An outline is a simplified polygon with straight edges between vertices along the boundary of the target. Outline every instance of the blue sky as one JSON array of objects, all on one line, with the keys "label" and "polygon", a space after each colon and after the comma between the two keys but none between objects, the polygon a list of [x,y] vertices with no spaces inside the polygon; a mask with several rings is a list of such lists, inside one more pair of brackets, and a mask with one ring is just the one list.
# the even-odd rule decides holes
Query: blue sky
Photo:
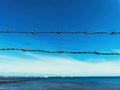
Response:
[{"label": "blue sky", "polygon": [[[4,30],[8,29],[16,31],[73,31],[91,31],[89,32],[96,31],[120,31],[120,0],[0,0],[0,30]],[[6,51],[0,51],[0,75],[44,75],[75,75],[80,76],[111,75],[120,75],[120,72],[115,69],[120,69],[119,63],[120,57],[118,56],[111,56],[79,55],[72,55],[68,54],[60,55],[55,54],[33,53],[29,53]],[[35,49],[56,50],[81,51],[90,51],[113,52],[120,52],[120,35],[16,35],[0,34],[0,48],[10,47],[25,48]],[[75,67],[72,70],[71,66]],[[109,69],[105,69],[105,65],[107,68]],[[38,62],[39,64],[35,63]],[[22,68],[25,67],[26,69]]]}]

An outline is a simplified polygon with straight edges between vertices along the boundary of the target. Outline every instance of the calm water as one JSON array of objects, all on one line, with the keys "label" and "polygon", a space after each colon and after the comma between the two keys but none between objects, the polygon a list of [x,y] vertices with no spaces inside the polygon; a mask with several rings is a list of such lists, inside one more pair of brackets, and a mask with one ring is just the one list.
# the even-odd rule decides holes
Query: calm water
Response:
[{"label": "calm water", "polygon": [[31,81],[17,82],[13,82],[0,84],[0,90],[120,90],[120,78],[118,77],[104,78],[106,77],[102,78],[98,77],[94,78],[92,77],[88,77],[90,78],[0,78],[0,80],[17,80],[26,79]]}]

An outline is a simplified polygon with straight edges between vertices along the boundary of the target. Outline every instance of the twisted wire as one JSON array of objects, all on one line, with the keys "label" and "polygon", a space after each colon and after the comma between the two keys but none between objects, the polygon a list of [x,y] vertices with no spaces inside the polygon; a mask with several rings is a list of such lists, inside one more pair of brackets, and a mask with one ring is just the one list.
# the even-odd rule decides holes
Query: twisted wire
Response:
[{"label": "twisted wire", "polygon": [[27,32],[23,31],[15,31],[7,30],[5,31],[0,31],[0,34],[34,34],[32,35],[41,34],[60,34],[58,35],[65,34],[85,34],[83,35],[92,34],[110,34],[111,35],[120,34],[120,32],[65,32],[61,31],[53,32],[46,32],[32,31],[25,31]]},{"label": "twisted wire", "polygon": [[45,50],[34,49],[20,48],[0,48],[0,51],[17,51],[30,52],[38,52],[45,53],[58,54],[89,54],[102,55],[120,55],[120,53],[108,52],[103,52],[95,51],[91,52],[77,51],[79,52],[69,51],[59,50],[55,51]]}]

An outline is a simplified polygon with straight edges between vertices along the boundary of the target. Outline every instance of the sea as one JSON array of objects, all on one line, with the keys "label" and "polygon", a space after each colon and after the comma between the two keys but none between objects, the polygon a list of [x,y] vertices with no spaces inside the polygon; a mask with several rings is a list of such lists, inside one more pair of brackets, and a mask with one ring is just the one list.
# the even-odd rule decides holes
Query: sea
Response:
[{"label": "sea", "polygon": [[[48,77],[44,78],[38,77],[21,77],[23,78],[19,77],[1,77],[0,80],[0,90],[120,90],[120,77]],[[18,82],[19,81],[21,82]]]}]

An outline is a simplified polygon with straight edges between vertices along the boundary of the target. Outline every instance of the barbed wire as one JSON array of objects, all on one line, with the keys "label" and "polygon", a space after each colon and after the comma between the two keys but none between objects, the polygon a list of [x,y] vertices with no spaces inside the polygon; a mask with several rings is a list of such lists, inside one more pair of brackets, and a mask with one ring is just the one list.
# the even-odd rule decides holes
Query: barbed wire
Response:
[{"label": "barbed wire", "polygon": [[80,50],[80,52],[66,51],[61,50],[55,51],[43,50],[35,49],[37,50],[33,49],[21,48],[0,48],[0,51],[16,51],[29,52],[40,52],[45,53],[58,54],[89,54],[102,55],[120,55],[120,53],[108,52],[101,52],[97,51],[89,52],[83,52],[85,51],[81,52]]},{"label": "barbed wire", "polygon": [[0,31],[0,34],[34,34],[32,35],[41,34],[60,34],[58,35],[65,34],[86,34],[84,35],[91,34],[110,34],[111,35],[120,34],[120,32],[66,32],[62,31],[52,32],[46,32],[32,31],[25,31],[27,32],[23,31],[16,31],[6,30],[4,31]]}]

